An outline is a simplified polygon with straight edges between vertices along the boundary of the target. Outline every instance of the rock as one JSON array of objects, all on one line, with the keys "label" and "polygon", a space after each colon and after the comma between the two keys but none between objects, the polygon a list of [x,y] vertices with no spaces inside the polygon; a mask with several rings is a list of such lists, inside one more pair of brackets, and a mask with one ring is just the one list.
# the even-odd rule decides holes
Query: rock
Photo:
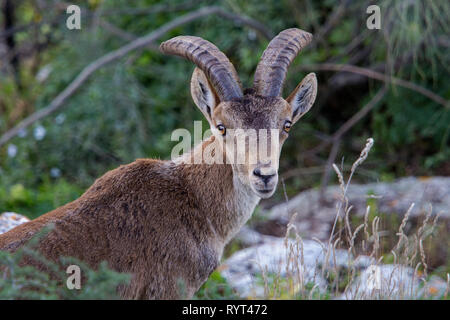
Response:
[{"label": "rock", "polygon": [[436,299],[444,297],[447,286],[446,282],[436,276],[432,276],[426,283],[425,280],[415,273],[414,269],[401,265],[387,264],[389,265],[372,265],[363,271],[350,287],[340,298],[341,299],[414,299],[429,298]]},{"label": "rock", "polygon": [[419,291],[419,297],[422,297],[428,299],[440,299],[445,296],[447,289],[447,283],[443,280],[440,278],[436,276],[432,276]]},{"label": "rock", "polygon": [[[268,274],[279,274],[284,277],[287,271],[288,251],[285,245],[284,239],[278,239],[238,251],[225,261],[221,268],[222,275],[241,297],[256,297],[260,298],[264,297],[264,289],[263,280],[257,277],[263,273]],[[305,265],[309,266],[314,254],[319,252],[320,246],[307,240],[306,247],[304,244],[304,251],[306,254]],[[314,276],[315,268],[305,268],[304,272],[306,277],[306,281],[314,281]],[[323,285],[324,280],[318,276],[317,282]]]},{"label": "rock", "polygon": [[443,297],[447,288],[447,282],[436,276],[432,276],[427,282],[422,276],[415,274],[414,269],[406,266],[395,264],[389,264],[385,265],[372,265],[363,271],[360,276],[356,279],[350,287],[340,298],[348,300],[363,299],[393,299],[397,300],[402,299],[439,299]]},{"label": "rock", "polygon": [[239,232],[235,237],[234,239],[240,241],[243,246],[247,247],[274,241],[275,240],[279,238],[271,236],[270,236],[262,234],[246,226],[243,226]]},{"label": "rock", "polygon": [[359,299],[407,299],[417,295],[419,280],[414,275],[414,269],[400,265],[371,265],[361,273],[351,286],[340,298],[352,300]]},{"label": "rock", "polygon": [[[440,220],[450,219],[450,177],[434,177],[426,178],[406,177],[391,183],[373,183],[362,185],[352,184],[348,187],[347,196],[353,208],[350,215],[364,216],[369,195],[376,195],[377,208],[379,212],[404,215],[412,203],[416,204],[409,217],[414,218],[426,214],[430,209],[431,203],[433,215],[440,213]],[[307,190],[299,194],[288,201],[275,206],[267,213],[268,223],[275,223],[272,221],[282,221],[285,225],[294,213],[297,213],[295,224],[300,236],[315,237],[325,241],[328,237],[337,212],[337,206],[342,196],[340,186],[331,186],[325,189],[323,202],[319,201],[320,197],[320,191],[316,189]],[[272,235],[282,236],[280,233]]]},{"label": "rock", "polygon": [[326,281],[322,276],[322,271],[325,266],[329,268],[347,268],[348,263],[352,262],[356,269],[365,268],[374,261],[368,257],[361,256],[355,259],[345,250],[338,249],[330,252],[327,265],[326,253],[321,245],[315,241],[309,240],[298,241],[289,239],[286,246],[285,239],[275,238],[269,241],[239,251],[235,253],[230,257],[220,266],[221,274],[242,298],[252,297],[253,298],[264,298],[264,283],[261,274],[275,275],[285,278],[290,275],[298,279],[302,279],[304,285],[309,284],[316,285],[319,290],[323,291],[327,285]]},{"label": "rock", "polygon": [[23,223],[30,221],[28,218],[22,215],[12,212],[6,212],[1,214],[0,215],[0,234],[4,233]]}]

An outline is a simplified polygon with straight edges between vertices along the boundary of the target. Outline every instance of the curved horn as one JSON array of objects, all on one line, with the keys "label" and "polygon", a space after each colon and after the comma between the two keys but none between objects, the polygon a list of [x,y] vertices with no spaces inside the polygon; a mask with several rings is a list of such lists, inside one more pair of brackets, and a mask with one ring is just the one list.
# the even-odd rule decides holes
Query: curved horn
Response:
[{"label": "curved horn", "polygon": [[281,95],[283,86],[286,76],[288,67],[297,55],[301,49],[311,42],[312,38],[312,34],[296,28],[291,28],[281,32],[274,38],[273,38],[264,52],[258,65],[255,72],[253,87],[259,95],[277,97]]},{"label": "curved horn", "polygon": [[207,76],[215,90],[221,101],[228,101],[233,99],[242,97],[242,91],[237,73],[234,67],[226,56],[213,44],[201,38],[192,36],[178,36],[164,42],[160,45],[160,49],[163,53],[181,56],[195,63]]}]

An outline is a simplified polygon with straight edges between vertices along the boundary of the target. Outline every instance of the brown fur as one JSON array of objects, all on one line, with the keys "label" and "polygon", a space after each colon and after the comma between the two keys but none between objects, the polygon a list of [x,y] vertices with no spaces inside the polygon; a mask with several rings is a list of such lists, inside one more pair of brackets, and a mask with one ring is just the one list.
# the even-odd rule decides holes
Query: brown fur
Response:
[{"label": "brown fur", "polygon": [[133,273],[133,278],[130,285],[121,292],[122,297],[136,299],[158,298],[162,299],[179,298],[178,280],[186,282],[186,293],[189,297],[196,291],[218,265],[221,252],[217,252],[217,242],[228,237],[228,221],[234,219],[235,212],[229,211],[221,201],[227,199],[233,189],[232,172],[230,165],[175,165],[169,162],[142,159],[108,172],[96,181],[79,199],[20,226],[0,236],[0,250],[15,251],[44,226],[51,222],[55,224],[54,228],[40,243],[39,249],[46,257],[55,260],[60,256],[74,256],[95,267],[103,260],[107,261],[112,268],[118,271]]},{"label": "brown fur", "polygon": [[[167,299],[191,297],[218,265],[225,245],[248,220],[261,197],[268,197],[274,192],[278,178],[278,159],[273,163],[261,165],[260,169],[270,169],[274,177],[269,185],[272,193],[263,195],[254,190],[264,186],[259,176],[253,174],[255,166],[228,164],[186,164],[182,159],[191,158],[212,144],[221,145],[218,139],[232,139],[213,132],[214,135],[195,148],[190,153],[172,161],[141,159],[108,172],[97,180],[81,197],[34,220],[19,226],[0,236],[0,250],[15,251],[22,246],[45,226],[53,224],[54,228],[39,241],[38,249],[46,257],[55,261],[62,256],[76,257],[95,268],[105,259],[113,270],[132,274],[131,284],[118,289],[122,298],[129,299]],[[289,119],[293,123],[310,108],[314,101],[296,97],[316,96],[309,91],[317,89],[315,76],[296,89],[288,102],[282,98],[256,96],[254,91],[247,91],[242,99],[223,102],[217,102],[215,93],[203,73],[197,69],[191,82],[193,98],[214,129],[219,122],[231,128],[280,129],[280,147],[287,137],[287,133],[282,131],[284,123]],[[303,106],[294,119],[293,109],[299,110],[298,106]],[[224,149],[215,149],[224,157],[226,153]],[[183,283],[184,295],[180,290],[179,283]],[[26,257],[24,264],[33,264]]]}]

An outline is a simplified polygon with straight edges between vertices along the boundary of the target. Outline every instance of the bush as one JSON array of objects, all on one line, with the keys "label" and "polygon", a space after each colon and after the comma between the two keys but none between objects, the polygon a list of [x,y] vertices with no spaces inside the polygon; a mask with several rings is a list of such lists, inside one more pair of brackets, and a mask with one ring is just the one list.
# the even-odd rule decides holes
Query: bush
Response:
[{"label": "bush", "polygon": [[[74,258],[66,257],[61,257],[58,264],[50,261],[34,250],[33,247],[37,242],[39,238],[49,231],[45,230],[31,240],[26,245],[15,252],[11,253],[0,251],[0,299],[40,299],[44,300],[49,299],[118,299],[117,290],[118,285],[126,285],[131,277],[127,274],[119,273],[109,269],[106,262],[102,262],[95,271],[82,262]],[[75,265],[80,267],[82,279],[81,285],[81,289],[69,289],[66,283],[69,276],[61,266]],[[20,262],[25,255],[30,257],[44,267],[46,271],[41,271],[32,266],[23,266]]]}]

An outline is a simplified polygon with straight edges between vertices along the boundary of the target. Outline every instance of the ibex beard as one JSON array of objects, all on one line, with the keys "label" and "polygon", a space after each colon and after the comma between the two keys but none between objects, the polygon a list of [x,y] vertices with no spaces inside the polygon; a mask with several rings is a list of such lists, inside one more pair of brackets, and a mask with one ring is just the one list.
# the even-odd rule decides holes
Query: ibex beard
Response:
[{"label": "ibex beard", "polygon": [[[176,37],[161,44],[161,50],[165,53],[181,56],[197,64],[191,80],[191,93],[195,103],[209,122],[213,134],[188,153],[170,161],[141,159],[108,172],[100,178],[78,199],[0,235],[0,250],[15,251],[48,224],[53,224],[54,228],[40,240],[37,249],[46,257],[56,261],[62,256],[76,257],[94,268],[104,261],[116,271],[130,273],[132,277],[129,284],[118,288],[121,297],[127,299],[168,299],[192,297],[218,265],[225,246],[251,216],[260,199],[270,197],[276,189],[281,148],[293,126],[313,105],[318,90],[315,74],[308,74],[285,100],[281,95],[288,67],[301,49],[311,41],[312,35],[299,29],[286,29],[270,42],[257,66],[252,89],[242,90],[238,75],[228,58],[213,44],[201,38],[189,36]],[[209,155],[209,160],[196,163],[194,159],[202,159],[204,154]],[[269,150],[256,153],[255,149],[265,145]],[[33,264],[32,259],[25,257],[23,264]],[[249,131],[258,133],[249,139]],[[214,159],[222,159],[223,163],[216,163]]]}]

